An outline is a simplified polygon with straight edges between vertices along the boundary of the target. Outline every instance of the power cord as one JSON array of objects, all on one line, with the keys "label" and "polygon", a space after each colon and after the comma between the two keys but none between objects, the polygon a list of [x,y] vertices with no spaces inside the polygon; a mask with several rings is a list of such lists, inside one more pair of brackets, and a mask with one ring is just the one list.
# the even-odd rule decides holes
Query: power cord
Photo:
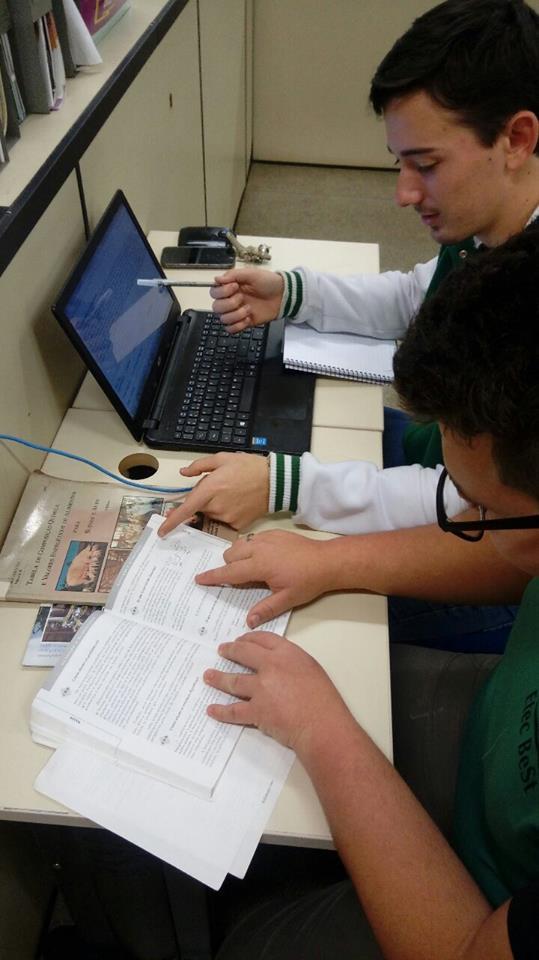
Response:
[{"label": "power cord", "polygon": [[93,468],[119,483],[141,490],[146,490],[157,493],[171,494],[182,493],[187,493],[191,491],[192,487],[173,488],[175,487],[159,487],[129,480],[119,475],[113,473],[104,467],[82,456],[73,454],[69,452],[35,443],[13,435],[4,434],[0,434],[0,440],[17,443],[36,450],[68,458],[80,462]]}]

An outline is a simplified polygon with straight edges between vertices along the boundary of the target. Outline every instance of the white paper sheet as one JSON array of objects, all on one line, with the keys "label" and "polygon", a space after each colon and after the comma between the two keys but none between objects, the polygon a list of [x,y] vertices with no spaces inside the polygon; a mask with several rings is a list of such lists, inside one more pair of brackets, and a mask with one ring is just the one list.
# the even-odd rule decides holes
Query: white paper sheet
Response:
[{"label": "white paper sheet", "polygon": [[39,791],[136,844],[213,888],[219,889],[228,871],[240,877],[244,875],[294,759],[294,754],[255,730],[245,730],[211,801],[201,799],[136,772],[115,765],[111,760],[96,753],[65,744],[59,748],[37,778],[35,787]]},{"label": "white paper sheet", "polygon": [[166,633],[118,618],[110,611],[95,616],[82,630],[92,629],[92,645],[81,643],[76,646],[50,689],[42,688],[33,702],[31,722],[34,738],[51,745],[68,740],[96,749],[133,768],[204,796],[210,796],[240,734],[240,728],[222,724],[206,715],[206,706],[212,702],[230,703],[233,698],[212,689],[203,682],[202,673],[209,667],[229,669],[229,664],[212,651]]},{"label": "white paper sheet", "polygon": [[[123,617],[181,635],[205,645],[214,647],[247,631],[246,617],[249,609],[259,600],[269,595],[267,588],[206,587],[196,584],[193,579],[197,573],[223,565],[222,553],[230,547],[230,543],[187,526],[182,526],[162,540],[156,535],[163,517],[152,516],[149,521],[139,543],[122,570],[109,596],[107,606]],[[287,613],[265,624],[265,629],[283,634],[291,614]]]},{"label": "white paper sheet", "polygon": [[77,7],[74,0],[63,0],[71,55],[74,63],[78,66],[96,66],[102,63],[102,59]]}]

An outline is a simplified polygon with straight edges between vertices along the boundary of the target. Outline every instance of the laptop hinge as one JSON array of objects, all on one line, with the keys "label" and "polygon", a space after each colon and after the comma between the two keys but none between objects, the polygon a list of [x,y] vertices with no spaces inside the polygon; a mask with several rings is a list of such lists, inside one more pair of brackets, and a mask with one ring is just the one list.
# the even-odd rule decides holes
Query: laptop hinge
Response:
[{"label": "laptop hinge", "polygon": [[151,418],[143,421],[143,428],[144,432],[157,428],[159,424],[158,420]]}]

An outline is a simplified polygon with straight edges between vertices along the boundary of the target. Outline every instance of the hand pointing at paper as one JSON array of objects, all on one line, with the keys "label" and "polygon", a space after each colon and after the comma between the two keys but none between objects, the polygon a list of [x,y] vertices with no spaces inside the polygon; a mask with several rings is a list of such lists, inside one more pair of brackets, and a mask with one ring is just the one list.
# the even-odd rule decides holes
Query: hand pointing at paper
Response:
[{"label": "hand pointing at paper", "polygon": [[332,578],[332,566],[327,555],[329,546],[333,541],[316,541],[298,534],[281,531],[271,531],[240,539],[222,554],[226,565],[197,575],[196,582],[205,586],[226,585],[240,586],[249,583],[265,583],[271,591],[271,595],[255,604],[248,613],[247,624],[252,629],[284,612],[314,599],[321,594],[335,588]]},{"label": "hand pointing at paper", "polygon": [[201,457],[179,471],[183,477],[196,477],[205,474],[182,503],[167,516],[158,531],[160,537],[165,536],[181,523],[188,520],[200,510],[212,519],[218,519],[237,529],[242,529],[267,512],[269,495],[269,474],[267,458],[255,454],[222,452],[217,454]]}]

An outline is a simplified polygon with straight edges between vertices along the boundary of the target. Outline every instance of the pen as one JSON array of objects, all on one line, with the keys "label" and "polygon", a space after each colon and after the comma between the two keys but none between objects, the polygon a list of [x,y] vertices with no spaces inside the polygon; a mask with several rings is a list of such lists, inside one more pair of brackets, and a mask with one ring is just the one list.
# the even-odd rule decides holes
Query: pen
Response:
[{"label": "pen", "polygon": [[141,278],[137,278],[137,286],[152,287],[168,287],[172,286],[185,287],[204,287],[208,288],[214,285],[214,282],[191,281],[179,281],[161,278],[153,278],[149,279]]}]

